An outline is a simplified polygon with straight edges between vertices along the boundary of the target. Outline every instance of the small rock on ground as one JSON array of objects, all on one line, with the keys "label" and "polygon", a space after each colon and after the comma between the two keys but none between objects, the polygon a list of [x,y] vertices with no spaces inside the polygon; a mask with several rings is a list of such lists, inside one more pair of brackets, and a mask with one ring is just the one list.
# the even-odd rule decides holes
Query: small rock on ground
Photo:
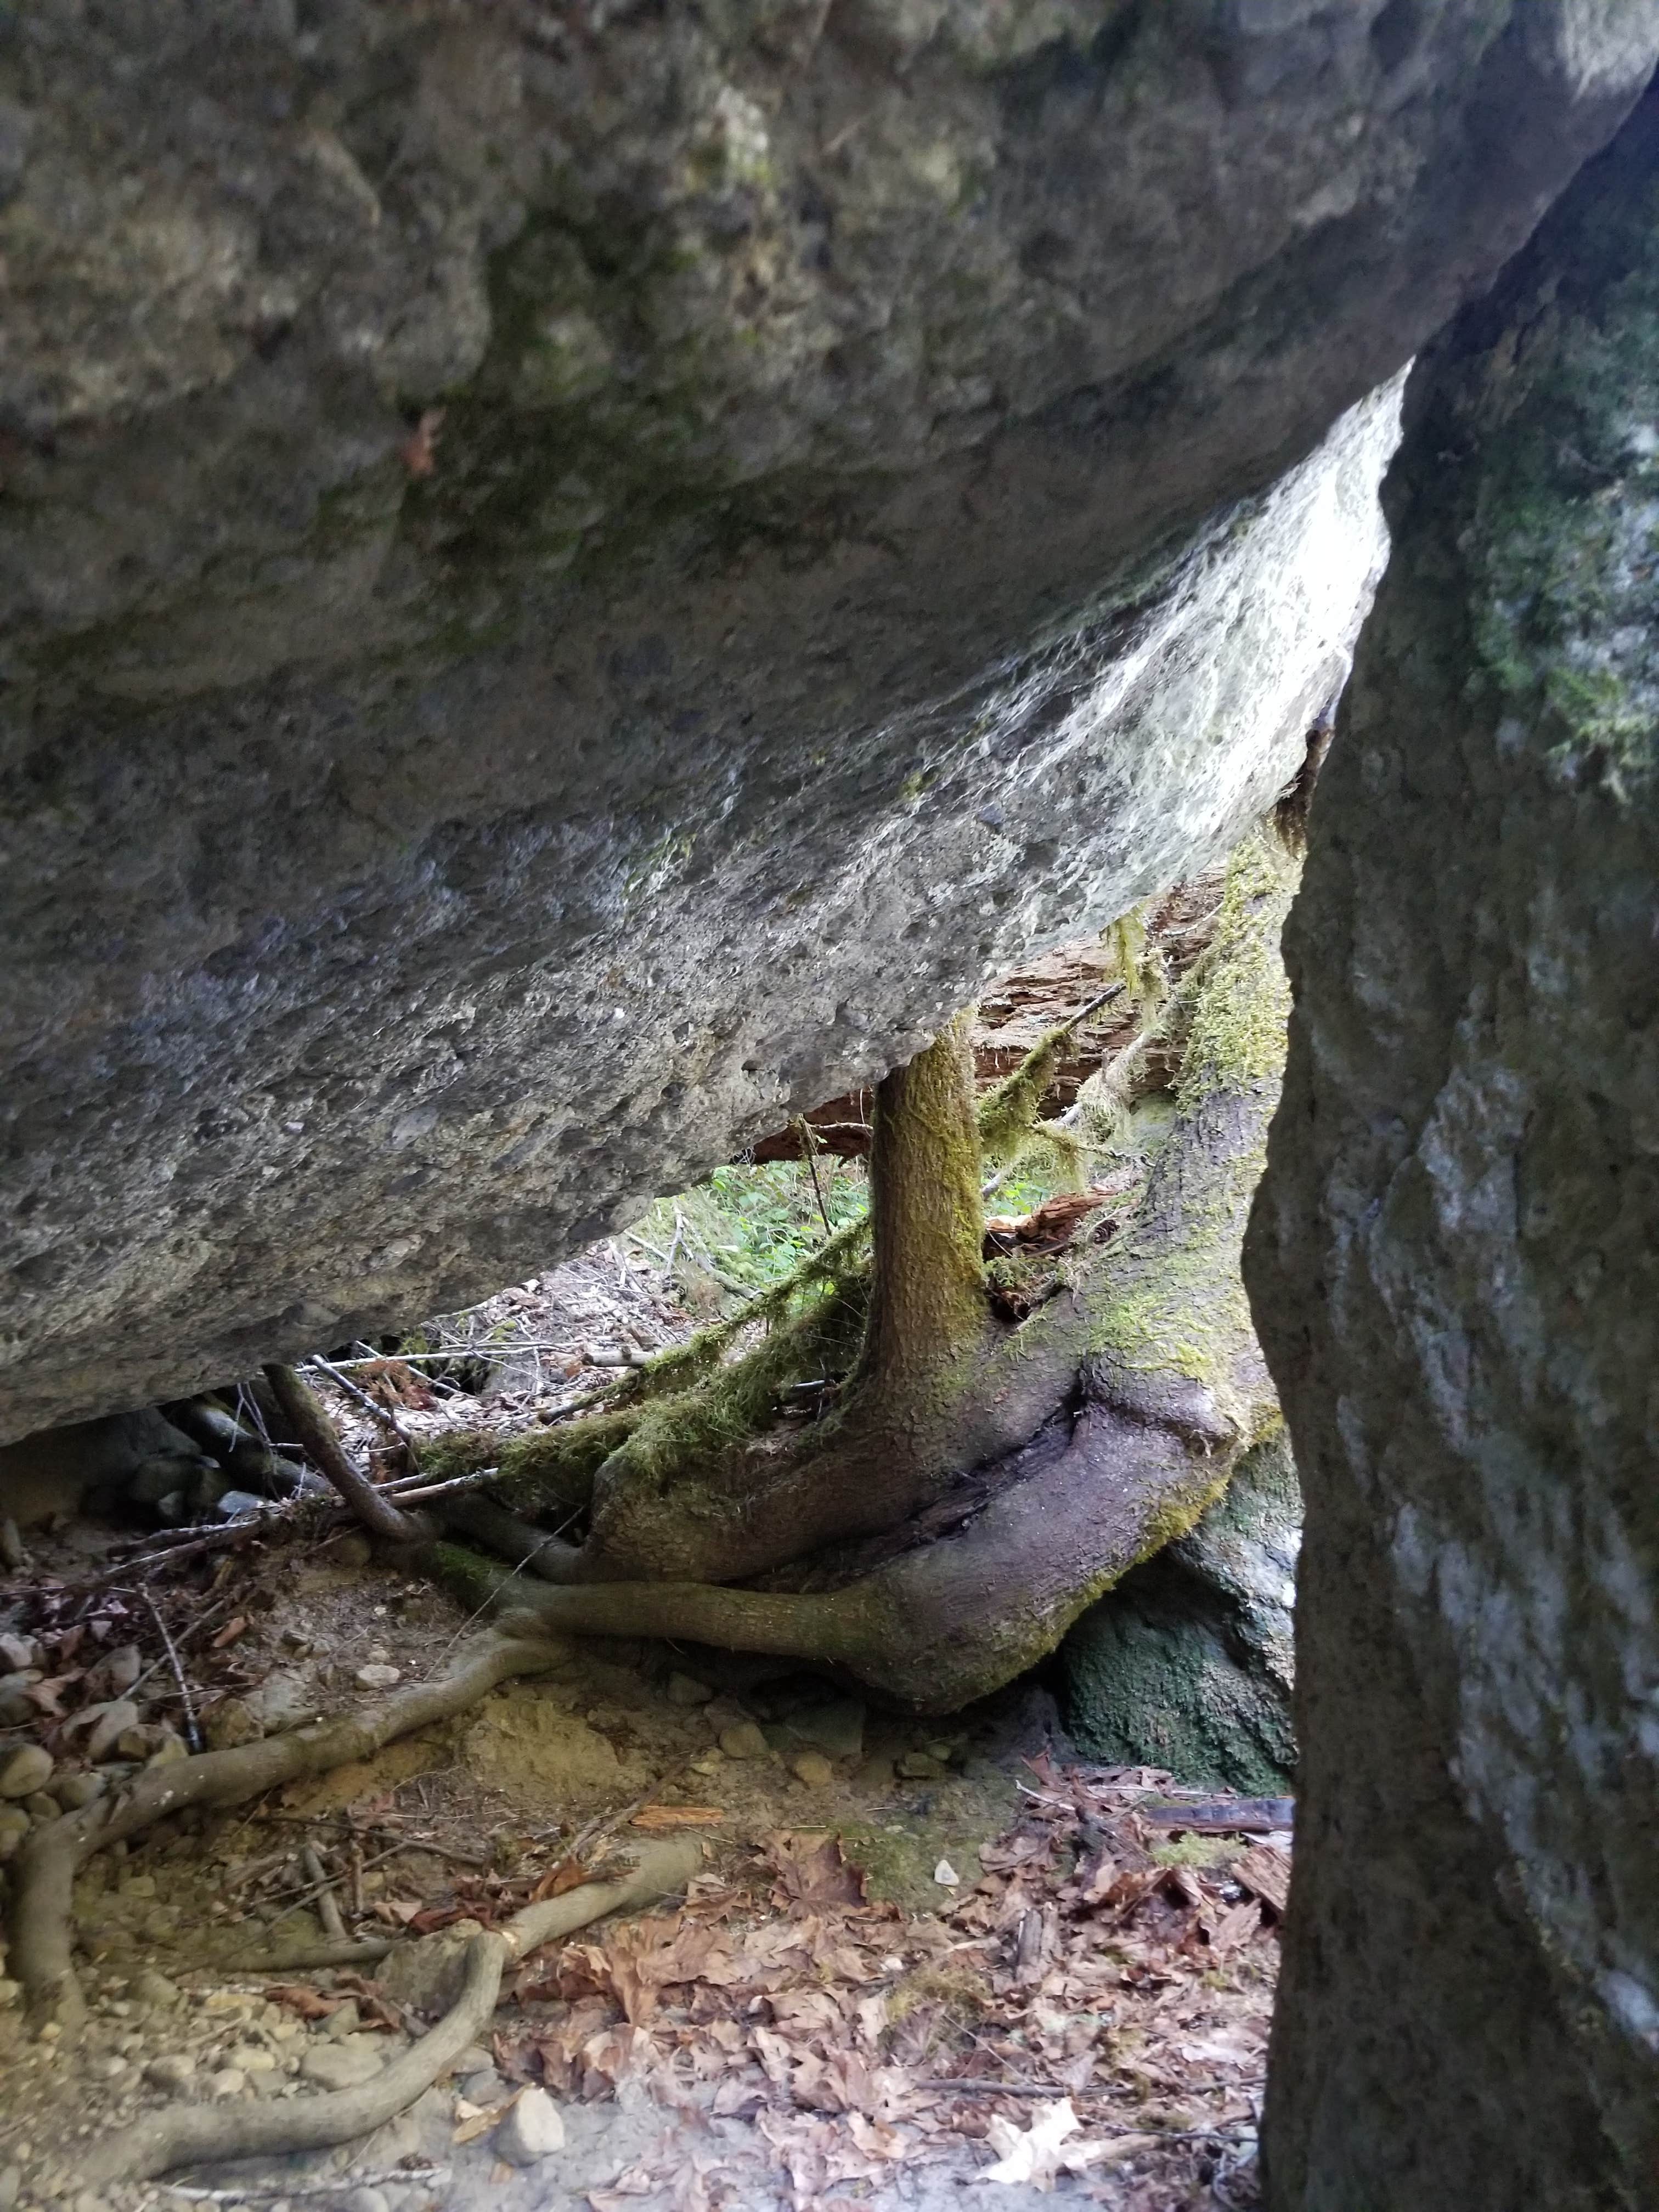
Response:
[{"label": "small rock on ground", "polygon": [[374,1663],[362,1667],[356,1672],[355,1681],[359,1687],[370,1690],[386,1689],[395,1686],[401,1680],[401,1672],[398,1668],[386,1664]]},{"label": "small rock on ground", "polygon": [[357,2087],[373,2078],[380,2069],[380,2059],[368,2052],[351,2050],[339,2045],[328,2044],[307,2052],[301,2062],[301,2073],[325,2089],[338,2090]]},{"label": "small rock on ground", "polygon": [[526,2166],[564,2148],[565,2129],[558,2109],[545,2091],[532,2086],[522,2091],[495,2133],[492,2147],[498,2156],[512,2166]]},{"label": "small rock on ground", "polygon": [[744,1759],[764,1756],[769,1748],[760,1728],[754,1722],[745,1721],[723,1729],[719,1737],[720,1749],[728,1759]]},{"label": "small rock on ground", "polygon": [[674,1672],[668,1678],[665,1694],[669,1703],[677,1706],[691,1707],[708,1704],[715,1693],[709,1686],[683,1673]]},{"label": "small rock on ground", "polygon": [[790,1762],[792,1773],[805,1785],[816,1789],[828,1786],[834,1780],[834,1770],[830,1761],[819,1753],[808,1752],[799,1754]]},{"label": "small rock on ground", "polygon": [[55,1763],[51,1754],[40,1746],[26,1745],[13,1752],[0,1765],[0,1797],[9,1800],[22,1799],[43,1790],[53,1773]]},{"label": "small rock on ground", "polygon": [[161,2054],[149,2061],[145,2069],[145,2078],[152,2086],[167,2092],[179,2092],[189,2084],[195,2073],[194,2059],[185,2053]]}]

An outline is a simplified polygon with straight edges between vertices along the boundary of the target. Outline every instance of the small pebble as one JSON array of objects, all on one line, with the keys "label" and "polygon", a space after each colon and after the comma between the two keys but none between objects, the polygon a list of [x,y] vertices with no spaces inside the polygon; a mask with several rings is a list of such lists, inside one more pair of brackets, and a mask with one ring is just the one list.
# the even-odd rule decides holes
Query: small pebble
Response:
[{"label": "small pebble", "polygon": [[169,2092],[176,2092],[188,2085],[196,2072],[193,2057],[183,2053],[160,2055],[149,2063],[144,2070],[144,2078],[154,2087]]},{"label": "small pebble", "polygon": [[790,1762],[792,1773],[805,1785],[813,1789],[826,1787],[834,1781],[834,1770],[830,1761],[819,1753],[807,1752],[797,1755]]},{"label": "small pebble", "polygon": [[367,1690],[389,1689],[401,1680],[401,1671],[397,1668],[384,1664],[368,1664],[359,1668],[355,1676],[356,1686]]},{"label": "small pebble", "polygon": [[712,1701],[714,1692],[709,1686],[683,1673],[674,1671],[668,1678],[665,1693],[668,1703],[676,1706],[692,1707],[702,1705]]},{"label": "small pebble", "polygon": [[14,2164],[0,2168],[0,2212],[11,2212],[17,2201],[21,2187],[22,2176],[21,2167]]},{"label": "small pebble", "polygon": [[100,1774],[87,1772],[64,1777],[55,1785],[55,1796],[64,1809],[76,1810],[82,1808],[105,1792],[107,1787],[106,1778]]},{"label": "small pebble", "polygon": [[301,2075],[325,2089],[336,2090],[356,2087],[374,2077],[380,2069],[380,2060],[370,2053],[349,2050],[337,2045],[324,2045],[307,2053],[301,2064]]},{"label": "small pebble", "polygon": [[896,1771],[901,1778],[911,1780],[936,1780],[944,1778],[949,1771],[945,1763],[925,1752],[913,1751],[902,1755],[896,1763]]},{"label": "small pebble", "polygon": [[115,1749],[121,1738],[139,1728],[140,1716],[138,1706],[128,1699],[121,1698],[107,1704],[92,1728],[85,1741],[86,1756],[94,1765],[105,1759]]},{"label": "small pebble", "polygon": [[147,1968],[136,1976],[128,1987],[131,2000],[142,2006],[167,2007],[179,2002],[181,1994],[179,1986],[154,1968]]},{"label": "small pebble", "polygon": [[739,1760],[764,1756],[769,1749],[764,1735],[753,1721],[745,1721],[723,1729],[719,1737],[720,1748],[727,1758]]},{"label": "small pebble", "polygon": [[532,2086],[521,2092],[495,2131],[491,2144],[498,2156],[510,2165],[521,2167],[532,2165],[565,2147],[565,2130],[559,2110],[544,2090]]},{"label": "small pebble", "polygon": [[9,1673],[35,1668],[40,1665],[40,1649],[32,1638],[9,1634],[0,1634],[0,1670]]},{"label": "small pebble", "polygon": [[210,2075],[208,2085],[210,2094],[216,2098],[226,2099],[241,2094],[246,2085],[246,2076],[239,2068],[224,2068]]},{"label": "small pebble", "polygon": [[706,1777],[712,1777],[720,1773],[725,1764],[723,1754],[717,1749],[712,1749],[690,1761],[691,1771]]},{"label": "small pebble", "polygon": [[92,2060],[90,2070],[95,2077],[108,2081],[118,2079],[129,2071],[128,2063],[123,2057],[109,2056]]},{"label": "small pebble", "polygon": [[26,1745],[11,1753],[0,1765],[0,1799],[15,1800],[26,1798],[43,1790],[53,1773],[55,1763],[50,1753],[38,1745]]}]

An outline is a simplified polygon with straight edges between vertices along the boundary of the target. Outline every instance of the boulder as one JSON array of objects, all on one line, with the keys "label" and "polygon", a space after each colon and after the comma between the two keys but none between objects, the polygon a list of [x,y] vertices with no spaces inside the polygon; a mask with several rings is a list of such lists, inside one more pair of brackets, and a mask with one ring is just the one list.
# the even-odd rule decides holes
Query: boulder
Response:
[{"label": "boulder", "polygon": [[612,9],[575,29],[549,10],[203,5],[152,16],[36,0],[9,33],[0,242],[8,272],[0,931],[5,943],[3,1434],[197,1390],[276,1357],[465,1302],[603,1232],[757,1135],[908,1058],[988,969],[1100,921],[1222,850],[1297,768],[1308,726],[1339,682],[1378,548],[1371,489],[1393,432],[1391,399],[1365,400],[1498,265],[1635,97],[1659,51],[1659,20],[1634,0],[1127,6],[1120,0]]},{"label": "boulder", "polygon": [[1503,279],[1419,364],[1388,500],[1395,548],[1313,807],[1307,876],[1285,939],[1297,996],[1288,1072],[1246,1262],[1253,1306],[1291,1426],[1307,1506],[1297,1618],[1301,1747],[1297,1844],[1264,2139],[1271,2212],[1633,2209],[1651,2203],[1659,2160],[1659,1486],[1653,1479],[1659,1344],[1659,611],[1650,566],[1659,497],[1659,98],[1650,97]]},{"label": "boulder", "polygon": [[1190,1533],[1133,1571],[1073,1626],[1059,1654],[1067,1728],[1079,1751],[1102,1762],[1169,1768],[1181,1783],[1269,1796],[1292,1786],[1296,1757],[1292,1714],[1295,1574],[1303,1517],[1300,1494],[1287,1441],[1281,1434],[1247,1453],[1223,1495]]}]

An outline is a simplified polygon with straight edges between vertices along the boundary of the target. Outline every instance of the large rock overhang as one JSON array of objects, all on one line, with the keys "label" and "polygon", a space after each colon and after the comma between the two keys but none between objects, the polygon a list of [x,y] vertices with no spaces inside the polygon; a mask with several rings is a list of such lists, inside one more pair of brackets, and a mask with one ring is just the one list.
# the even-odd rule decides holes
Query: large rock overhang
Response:
[{"label": "large rock overhang", "polygon": [[0,1432],[7,1434],[230,1376],[258,1359],[466,1299],[597,1233],[778,1118],[902,1060],[989,966],[1099,918],[1212,854],[1294,769],[1304,723],[1339,676],[1376,550],[1370,487],[1388,442],[1389,399],[1355,407],[1499,264],[1640,88],[1659,36],[1645,7],[1442,8],[789,5],[612,14],[586,30],[490,9],[340,6],[318,27],[225,3],[139,36],[46,4],[8,32],[0,236],[10,273],[0,547],[7,635],[0,799],[5,943]]}]

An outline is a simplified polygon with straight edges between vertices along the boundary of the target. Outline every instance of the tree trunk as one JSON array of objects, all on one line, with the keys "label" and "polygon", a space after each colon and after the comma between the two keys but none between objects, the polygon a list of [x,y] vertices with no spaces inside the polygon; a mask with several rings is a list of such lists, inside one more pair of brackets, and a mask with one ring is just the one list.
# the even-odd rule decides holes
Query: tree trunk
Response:
[{"label": "tree trunk", "polygon": [[983,1339],[988,1327],[979,1143],[970,1045],[971,1012],[959,1014],[919,1057],[886,1076],[877,1091],[872,1140],[870,1194],[873,1261],[866,1336],[852,1388],[882,1416],[927,1393],[938,1372]]},{"label": "tree trunk", "polygon": [[563,1587],[532,1586],[448,1547],[439,1565],[471,1595],[530,1607],[567,1630],[680,1637],[828,1663],[921,1710],[947,1711],[1003,1683],[1054,1646],[1076,1616],[1133,1565],[1190,1526],[1225,1484],[1236,1459],[1279,1419],[1239,1279],[1239,1246],[1279,1087],[1287,998],[1277,942],[1295,871],[1279,845],[1258,837],[1234,856],[1214,940],[1178,1013],[1187,1028],[1174,1126],[1127,1219],[1098,1224],[1062,1261],[1050,1295],[1016,1327],[992,1315],[979,1254],[978,1148],[960,1023],[882,1089],[872,1167],[873,1279],[864,1336],[840,1413],[805,1437],[772,1419],[776,1388],[804,1343],[750,1355],[697,1389],[650,1408],[598,1472],[589,1536],[569,1557]]}]

